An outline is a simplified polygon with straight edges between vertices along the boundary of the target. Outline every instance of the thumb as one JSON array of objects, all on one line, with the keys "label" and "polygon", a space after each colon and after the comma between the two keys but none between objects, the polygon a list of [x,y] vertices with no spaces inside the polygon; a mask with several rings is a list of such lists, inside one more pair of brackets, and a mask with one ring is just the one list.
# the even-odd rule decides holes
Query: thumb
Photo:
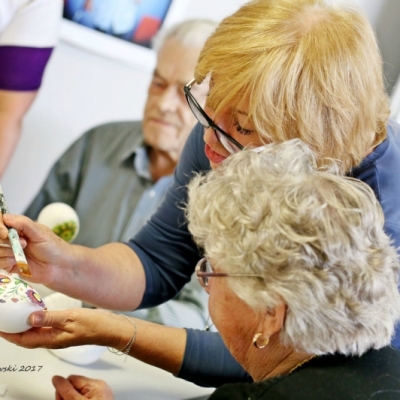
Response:
[{"label": "thumb", "polygon": [[29,323],[34,327],[52,327],[59,328],[64,327],[66,322],[68,318],[64,315],[64,311],[38,311],[32,313],[29,318]]},{"label": "thumb", "polygon": [[4,223],[9,227],[14,228],[18,231],[18,233],[23,235],[31,240],[34,240],[41,237],[42,231],[42,226],[34,222],[26,216],[9,214],[4,214],[3,219]]}]

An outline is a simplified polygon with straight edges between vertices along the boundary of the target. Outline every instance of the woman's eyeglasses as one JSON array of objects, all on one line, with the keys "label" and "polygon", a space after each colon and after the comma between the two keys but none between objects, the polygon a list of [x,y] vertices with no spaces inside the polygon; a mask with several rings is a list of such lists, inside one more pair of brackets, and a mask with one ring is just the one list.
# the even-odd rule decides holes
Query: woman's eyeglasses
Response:
[{"label": "woman's eyeglasses", "polygon": [[207,259],[208,258],[203,258],[196,264],[195,272],[199,282],[202,287],[207,287],[209,283],[209,278],[212,277],[255,277],[262,278],[262,276],[254,274],[234,274],[214,272],[212,269],[211,265]]},{"label": "woman's eyeglasses", "polygon": [[195,79],[192,79],[188,84],[184,86],[184,91],[188,104],[194,115],[198,121],[205,129],[212,128],[217,138],[227,151],[231,154],[238,152],[244,149],[244,146],[234,139],[227,133],[217,126],[206,113],[194,97],[190,92],[192,87],[195,82]]}]

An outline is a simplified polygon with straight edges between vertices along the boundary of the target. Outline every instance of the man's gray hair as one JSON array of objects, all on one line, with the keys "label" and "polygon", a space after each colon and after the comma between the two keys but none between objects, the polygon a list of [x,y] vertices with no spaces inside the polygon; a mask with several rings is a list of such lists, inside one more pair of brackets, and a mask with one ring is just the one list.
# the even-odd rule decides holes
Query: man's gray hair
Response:
[{"label": "man's gray hair", "polygon": [[204,44],[209,36],[212,34],[219,23],[205,19],[192,19],[184,21],[173,26],[168,29],[161,29],[155,36],[152,41],[152,48],[158,53],[167,39],[175,39],[177,42],[186,47],[192,46],[201,48]]},{"label": "man's gray hair", "polygon": [[281,342],[312,354],[338,353],[360,355],[371,348],[378,349],[389,344],[396,324],[400,317],[400,296],[397,285],[400,266],[396,251],[383,229],[383,212],[371,188],[361,181],[338,175],[340,168],[332,161],[330,167],[318,171],[312,151],[298,138],[284,143],[267,145],[262,153],[245,150],[228,158],[215,170],[206,175],[195,177],[189,185],[189,203],[187,209],[189,229],[198,245],[204,248],[206,256],[223,272],[258,274],[263,278],[227,278],[231,289],[244,301],[254,309],[262,312],[283,302],[287,305],[286,319],[280,334]]}]

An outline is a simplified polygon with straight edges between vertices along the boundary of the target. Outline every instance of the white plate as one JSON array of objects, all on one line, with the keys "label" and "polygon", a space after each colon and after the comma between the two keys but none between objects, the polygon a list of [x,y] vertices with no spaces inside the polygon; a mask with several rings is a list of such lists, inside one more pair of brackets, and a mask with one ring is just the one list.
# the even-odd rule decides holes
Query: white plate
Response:
[{"label": "white plate", "polygon": [[[106,347],[94,345],[81,345],[83,346],[78,346],[61,349],[49,349],[50,352],[61,359],[74,364],[83,365],[87,365],[96,362],[102,355],[106,349]],[[54,293],[45,297],[44,301],[48,310],[52,311],[57,310],[63,310],[73,308],[78,308],[82,307],[82,301],[72,298],[60,293]]]}]

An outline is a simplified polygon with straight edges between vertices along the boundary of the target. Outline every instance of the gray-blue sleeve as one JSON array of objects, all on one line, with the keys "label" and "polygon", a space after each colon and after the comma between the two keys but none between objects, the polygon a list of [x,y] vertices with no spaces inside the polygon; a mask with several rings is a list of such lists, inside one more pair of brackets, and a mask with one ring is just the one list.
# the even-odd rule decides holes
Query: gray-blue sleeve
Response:
[{"label": "gray-blue sleeve", "polygon": [[187,340],[184,357],[178,377],[194,383],[200,386],[213,387],[217,387],[226,383],[243,382],[252,382],[252,378],[232,356],[224,344],[219,333],[196,330],[190,329],[186,329],[187,335]]}]

